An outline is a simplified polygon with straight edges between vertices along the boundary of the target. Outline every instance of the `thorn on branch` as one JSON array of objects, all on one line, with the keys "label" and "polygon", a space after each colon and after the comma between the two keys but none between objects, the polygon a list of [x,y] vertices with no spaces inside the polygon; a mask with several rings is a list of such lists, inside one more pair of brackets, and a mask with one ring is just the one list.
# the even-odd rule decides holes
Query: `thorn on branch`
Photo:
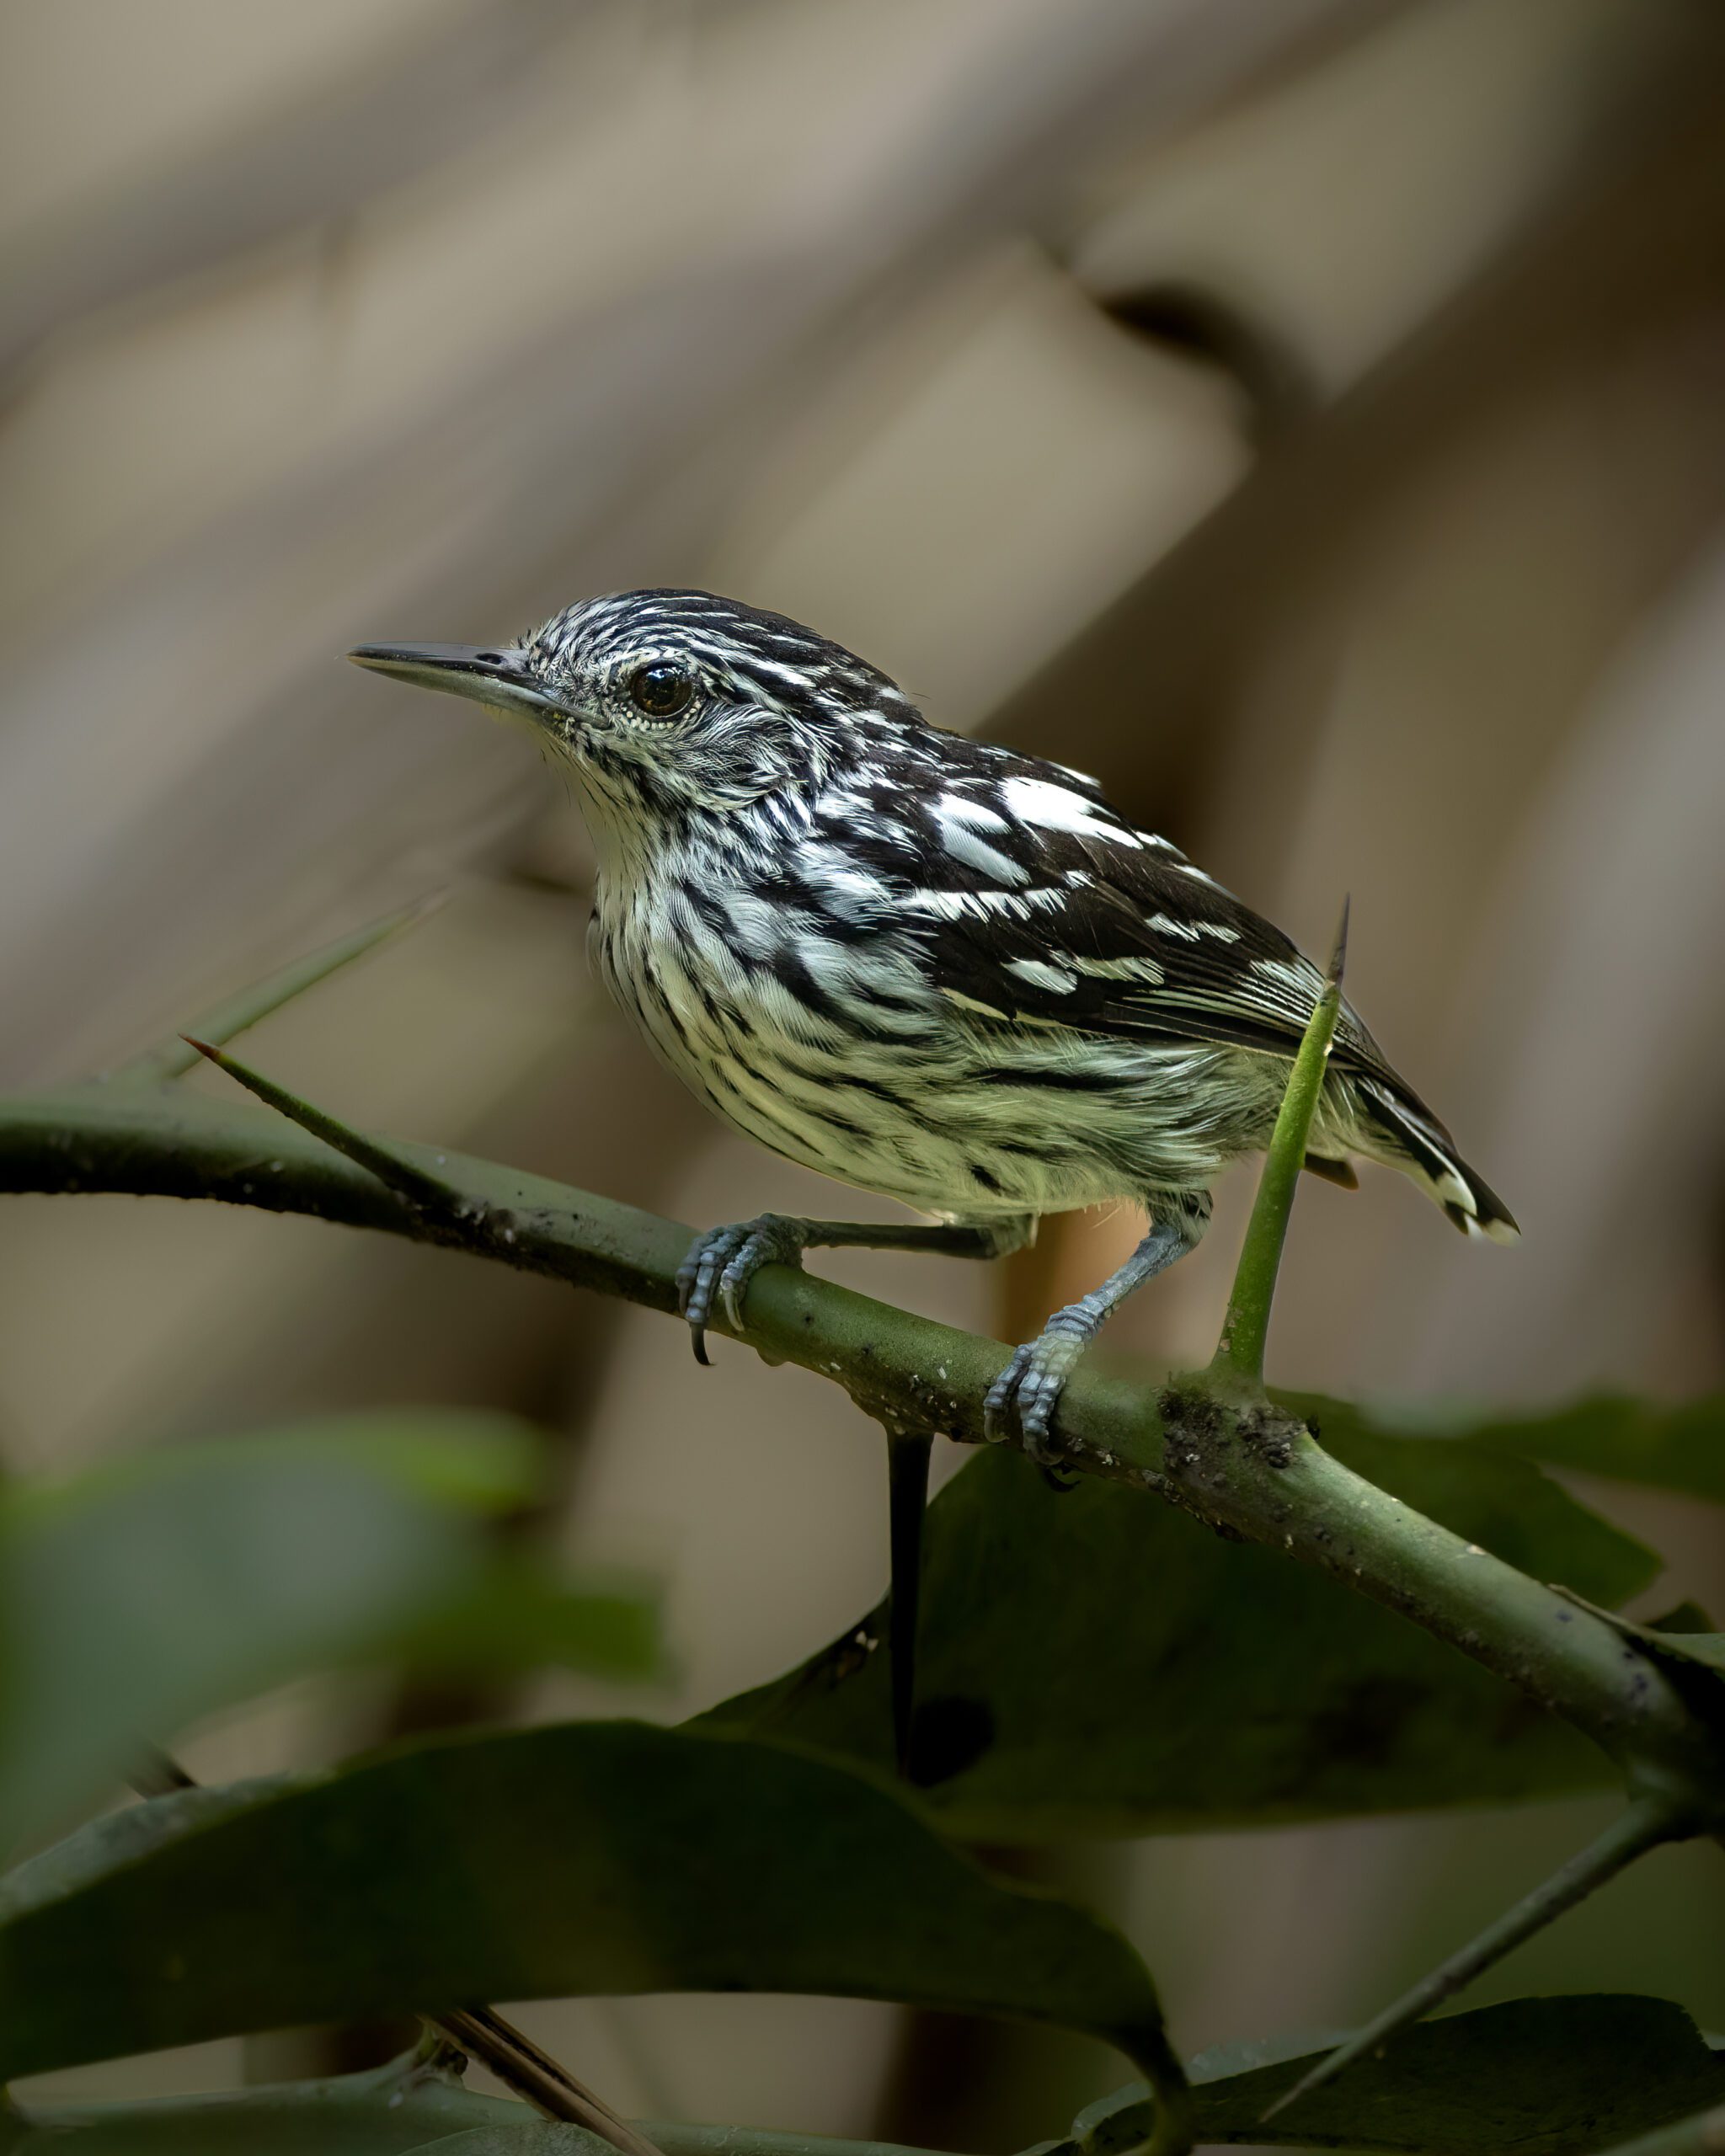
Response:
[{"label": "thorn on branch", "polygon": [[466,1195],[386,1144],[365,1135],[296,1096],[211,1043],[186,1035],[186,1046],[232,1077],[257,1097],[316,1138],[376,1176],[385,1185],[413,1204],[423,1209],[460,1214],[471,1209]]},{"label": "thorn on branch", "polygon": [[663,2156],[658,2146],[627,2122],[595,2094],[490,2007],[479,2007],[426,2018],[426,2025],[463,2052],[481,2061],[497,2078],[547,2117],[575,2123],[611,2143],[625,2156]]}]

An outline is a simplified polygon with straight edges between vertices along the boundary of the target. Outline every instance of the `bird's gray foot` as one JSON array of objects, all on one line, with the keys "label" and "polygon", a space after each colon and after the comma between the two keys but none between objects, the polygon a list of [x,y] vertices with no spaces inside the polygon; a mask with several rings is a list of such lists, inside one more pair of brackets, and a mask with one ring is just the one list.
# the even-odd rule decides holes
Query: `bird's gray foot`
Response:
[{"label": "bird's gray foot", "polygon": [[990,1388],[984,1404],[984,1433],[991,1442],[1012,1442],[1017,1438],[1036,1462],[1048,1467],[1056,1457],[1049,1445],[1055,1414],[1071,1373],[1090,1343],[1108,1310],[1091,1306],[1088,1298],[1055,1313],[1037,1339],[1020,1346]]},{"label": "bird's gray foot", "polygon": [[696,1360],[704,1365],[709,1364],[704,1340],[715,1294],[730,1325],[741,1326],[741,1303],[754,1275],[765,1263],[777,1262],[799,1266],[809,1238],[810,1223],[769,1213],[744,1222],[714,1228],[697,1235],[679,1268],[676,1281],[680,1310],[689,1326]]}]

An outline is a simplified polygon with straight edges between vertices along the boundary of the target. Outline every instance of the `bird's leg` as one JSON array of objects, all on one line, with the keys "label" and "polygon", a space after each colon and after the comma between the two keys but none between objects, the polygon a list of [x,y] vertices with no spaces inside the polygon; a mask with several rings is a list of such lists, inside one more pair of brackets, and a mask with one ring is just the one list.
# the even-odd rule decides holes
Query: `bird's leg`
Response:
[{"label": "bird's leg", "polygon": [[1129,1259],[1099,1287],[1051,1315],[1037,1339],[1019,1347],[991,1387],[984,1404],[985,1435],[992,1442],[1012,1441],[1014,1417],[1025,1449],[1039,1465],[1050,1465],[1055,1457],[1047,1445],[1055,1413],[1071,1372],[1109,1315],[1137,1288],[1169,1267],[1195,1246],[1207,1221],[1207,1208],[1203,1217],[1182,1209],[1163,1224],[1153,1225]]},{"label": "bird's leg", "polygon": [[1006,1254],[1029,1241],[1035,1223],[1028,1214],[981,1225],[873,1224],[820,1221],[768,1213],[749,1220],[709,1230],[697,1236],[677,1272],[679,1308],[688,1323],[697,1361],[706,1364],[705,1331],[716,1293],[731,1326],[740,1328],[742,1302],[756,1271],[770,1262],[798,1265],[806,1248],[848,1246],[927,1251],[982,1259]]}]

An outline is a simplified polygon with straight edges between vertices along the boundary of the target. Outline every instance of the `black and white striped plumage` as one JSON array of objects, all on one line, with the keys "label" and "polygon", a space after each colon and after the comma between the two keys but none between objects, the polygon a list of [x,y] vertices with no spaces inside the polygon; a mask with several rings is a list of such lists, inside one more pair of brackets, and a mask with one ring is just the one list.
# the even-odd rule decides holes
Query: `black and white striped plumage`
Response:
[{"label": "black and white striped plumage", "polygon": [[[577,603],[508,651],[388,646],[355,654],[366,663],[529,717],[568,762],[600,854],[591,947],[609,987],[670,1067],[725,1119],[776,1152],[1008,1245],[1045,1213],[1125,1198],[1143,1205],[1166,1235],[1153,1269],[1203,1232],[1211,1186],[1232,1158],[1263,1147],[1322,978],[1288,940],[1162,840],[1126,824],[1081,774],[931,727],[894,682],[846,651],[791,621],[702,593],[649,590]],[[1463,1230],[1511,1240],[1510,1215],[1345,1006],[1314,1134],[1314,1162],[1343,1176],[1352,1153],[1388,1163],[1419,1182]],[[794,1255],[795,1234],[714,1246],[734,1292],[761,1257]],[[1047,1399],[1100,1317],[1089,1299],[1073,1310]]]}]

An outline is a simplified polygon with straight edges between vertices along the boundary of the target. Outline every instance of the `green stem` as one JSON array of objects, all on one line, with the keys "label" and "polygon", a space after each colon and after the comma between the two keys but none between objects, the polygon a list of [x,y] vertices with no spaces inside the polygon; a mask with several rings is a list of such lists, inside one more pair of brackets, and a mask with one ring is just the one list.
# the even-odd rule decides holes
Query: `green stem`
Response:
[{"label": "green stem", "polygon": [[1395,2036],[1469,1984],[1521,1944],[1587,1897],[1653,1847],[1694,1831],[1696,1822],[1685,1809],[1663,1795],[1648,1794],[1632,1804],[1587,1847],[1310,2070],[1263,2115],[1264,2123],[1332,2080],[1361,2057],[1377,2052]]},{"label": "green stem", "polygon": [[1302,1038],[1281,1103],[1236,1273],[1235,1280],[1210,1375],[1238,1394],[1261,1395],[1270,1315],[1294,1198],[1307,1152],[1310,1131],[1319,1103],[1338,1015],[1347,941],[1348,909],[1345,901],[1325,985]]}]

